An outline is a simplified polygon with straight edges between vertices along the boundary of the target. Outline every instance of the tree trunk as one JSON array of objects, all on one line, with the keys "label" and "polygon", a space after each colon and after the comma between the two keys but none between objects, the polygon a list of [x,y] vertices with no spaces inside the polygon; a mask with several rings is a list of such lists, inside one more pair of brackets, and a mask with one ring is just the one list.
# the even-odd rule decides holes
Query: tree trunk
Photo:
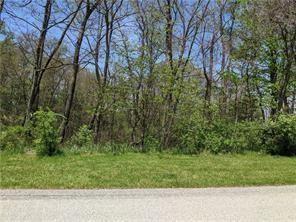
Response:
[{"label": "tree trunk", "polygon": [[[214,73],[214,50],[216,38],[216,34],[214,32],[211,41],[210,49],[209,54],[209,73],[204,73],[204,74],[206,78],[206,83],[205,102],[205,114],[208,120],[211,121],[212,117],[211,108],[212,87],[212,81]],[[204,70],[206,71],[205,67]]]},{"label": "tree trunk", "polygon": [[31,116],[31,114],[35,112],[38,108],[39,98],[40,84],[40,77],[41,73],[43,56],[44,50],[44,46],[50,18],[52,5],[52,0],[47,0],[44,11],[44,15],[42,27],[38,41],[36,49],[36,55],[33,74],[33,81],[31,90],[30,95],[27,106],[26,115],[23,124],[27,124],[25,123],[30,120]]},{"label": "tree trunk", "polygon": [[30,119],[31,114],[37,110],[39,105],[39,98],[40,86],[43,75],[53,58],[58,51],[68,30],[73,22],[81,7],[83,1],[81,0],[78,5],[77,8],[69,22],[64,29],[56,45],[49,56],[48,56],[47,60],[43,66],[42,63],[44,51],[44,43],[46,39],[46,36],[49,24],[49,21],[51,13],[52,4],[52,0],[48,0],[45,9],[43,24],[36,51],[36,56],[33,77],[33,82],[29,99],[27,104],[27,108],[26,113],[23,124]]},{"label": "tree trunk", "polygon": [[89,7],[91,6],[87,5],[86,13],[84,18],[81,24],[77,40],[75,46],[75,50],[73,60],[73,64],[72,68],[73,68],[72,78],[70,84],[70,86],[68,92],[68,96],[66,102],[64,114],[64,118],[62,122],[60,130],[61,142],[64,142],[66,131],[67,126],[69,122],[69,119],[74,97],[76,87],[77,77],[80,68],[79,61],[81,47],[88,19],[98,4],[98,0],[91,8]]}]

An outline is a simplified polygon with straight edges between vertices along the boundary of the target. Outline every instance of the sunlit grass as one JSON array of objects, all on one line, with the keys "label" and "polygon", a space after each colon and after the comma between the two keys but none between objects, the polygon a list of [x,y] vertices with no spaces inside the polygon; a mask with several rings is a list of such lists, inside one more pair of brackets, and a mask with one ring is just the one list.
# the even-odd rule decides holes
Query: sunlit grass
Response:
[{"label": "sunlit grass", "polygon": [[30,154],[21,154],[17,155],[7,154],[1,154],[1,159],[0,167],[1,177],[0,188],[48,188],[162,188],[185,187],[207,187],[232,186],[275,185],[296,184],[296,158],[278,157],[252,153],[235,155],[215,155],[203,154],[196,156],[151,153],[145,154],[129,153],[121,155],[103,154],[69,154],[61,156],[38,158],[34,155]]}]

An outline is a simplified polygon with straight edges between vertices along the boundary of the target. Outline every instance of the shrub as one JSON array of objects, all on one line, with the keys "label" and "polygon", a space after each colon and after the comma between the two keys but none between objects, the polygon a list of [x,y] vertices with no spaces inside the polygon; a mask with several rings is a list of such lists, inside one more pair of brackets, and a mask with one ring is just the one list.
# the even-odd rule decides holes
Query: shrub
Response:
[{"label": "shrub", "polygon": [[261,144],[260,137],[262,130],[259,122],[245,122],[235,123],[217,122],[212,125],[206,138],[206,143],[205,145],[207,149],[214,153],[225,153],[229,152],[236,153],[240,153],[246,151],[258,151],[262,148],[260,146]]},{"label": "shrub", "polygon": [[37,154],[37,155],[42,156],[51,156],[62,153],[59,151],[58,147],[59,139],[57,125],[57,114],[51,111],[44,111],[40,110],[42,111],[38,111],[34,114],[35,120],[34,125],[35,123],[34,130],[34,143],[36,148]]},{"label": "shrub", "polygon": [[256,121],[250,122],[246,121],[241,123],[236,124],[236,133],[234,137],[235,138],[240,138],[241,144],[243,150],[252,151],[262,151],[261,134],[262,136],[263,128],[263,123],[260,121]]},{"label": "shrub", "polygon": [[72,139],[72,144],[79,147],[85,146],[89,146],[92,145],[93,136],[92,135],[92,130],[89,129],[87,125],[84,125],[80,127],[77,133],[76,133]]},{"label": "shrub", "polygon": [[[204,143],[205,149],[211,152],[216,154],[218,153],[227,152],[226,149],[230,150],[229,148],[225,146],[227,144],[223,142],[227,141],[225,140],[230,140],[231,136],[231,130],[232,130],[229,125],[226,125],[226,123],[218,121],[216,121],[209,125],[207,129],[205,141]],[[230,141],[228,141],[228,144],[230,144]]]},{"label": "shrub", "polygon": [[1,140],[0,149],[1,151],[5,151],[15,153],[20,153],[24,152],[25,148],[28,144],[27,129],[21,126],[9,126],[5,128],[0,132],[0,142]]},{"label": "shrub", "polygon": [[296,115],[280,115],[277,119],[269,121],[266,125],[263,132],[262,137],[262,142],[265,147],[267,152],[273,155],[295,156],[296,154]]},{"label": "shrub", "polygon": [[145,137],[144,143],[144,147],[142,148],[141,152],[151,152],[151,151],[153,152],[161,150],[161,146],[160,141],[156,138],[152,136],[148,135],[150,136]]},{"label": "shrub", "polygon": [[182,131],[183,131],[179,138],[179,143],[178,147],[179,147],[181,153],[188,154],[195,154],[199,153],[204,149],[205,145],[206,135],[207,131],[206,127],[202,126],[187,125]]},{"label": "shrub", "polygon": [[261,143],[260,136],[262,132],[262,128],[259,122],[248,122],[234,123],[218,120],[211,123],[204,122],[199,120],[191,120],[179,126],[177,133],[178,137],[177,146],[180,153],[189,154],[195,154],[205,150],[209,151],[216,154],[221,153],[230,153],[228,152],[238,153],[243,152],[248,150],[257,151],[261,150]]},{"label": "shrub", "polygon": [[178,153],[189,154],[195,154],[199,153],[204,149],[205,145],[205,141],[207,130],[207,126],[198,112],[193,112],[192,115],[191,115],[186,118],[181,117],[177,123],[175,127],[175,133],[174,131],[175,137],[175,149]]}]

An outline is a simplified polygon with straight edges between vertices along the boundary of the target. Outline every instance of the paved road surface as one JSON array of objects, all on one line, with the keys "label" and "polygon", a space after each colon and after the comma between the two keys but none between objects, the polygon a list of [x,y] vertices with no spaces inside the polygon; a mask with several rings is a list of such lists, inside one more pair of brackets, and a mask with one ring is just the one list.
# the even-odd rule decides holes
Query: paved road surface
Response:
[{"label": "paved road surface", "polygon": [[0,221],[68,221],[72,222],[77,221],[166,221],[266,221],[296,221],[296,186],[284,186],[280,187],[227,188],[185,189],[163,189],[99,190],[0,190]]}]

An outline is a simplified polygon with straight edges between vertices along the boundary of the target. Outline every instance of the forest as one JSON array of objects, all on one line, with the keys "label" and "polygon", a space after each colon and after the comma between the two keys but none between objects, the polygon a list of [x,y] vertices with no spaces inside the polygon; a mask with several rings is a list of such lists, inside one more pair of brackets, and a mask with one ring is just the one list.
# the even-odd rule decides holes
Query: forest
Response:
[{"label": "forest", "polygon": [[36,149],[37,154],[51,156],[67,150],[75,152],[90,150],[101,152],[162,152],[171,151],[184,154],[215,153],[239,153],[249,151],[291,156],[296,154],[296,1],[290,0],[83,0],[0,0],[0,126],[0,152],[25,152]]}]

